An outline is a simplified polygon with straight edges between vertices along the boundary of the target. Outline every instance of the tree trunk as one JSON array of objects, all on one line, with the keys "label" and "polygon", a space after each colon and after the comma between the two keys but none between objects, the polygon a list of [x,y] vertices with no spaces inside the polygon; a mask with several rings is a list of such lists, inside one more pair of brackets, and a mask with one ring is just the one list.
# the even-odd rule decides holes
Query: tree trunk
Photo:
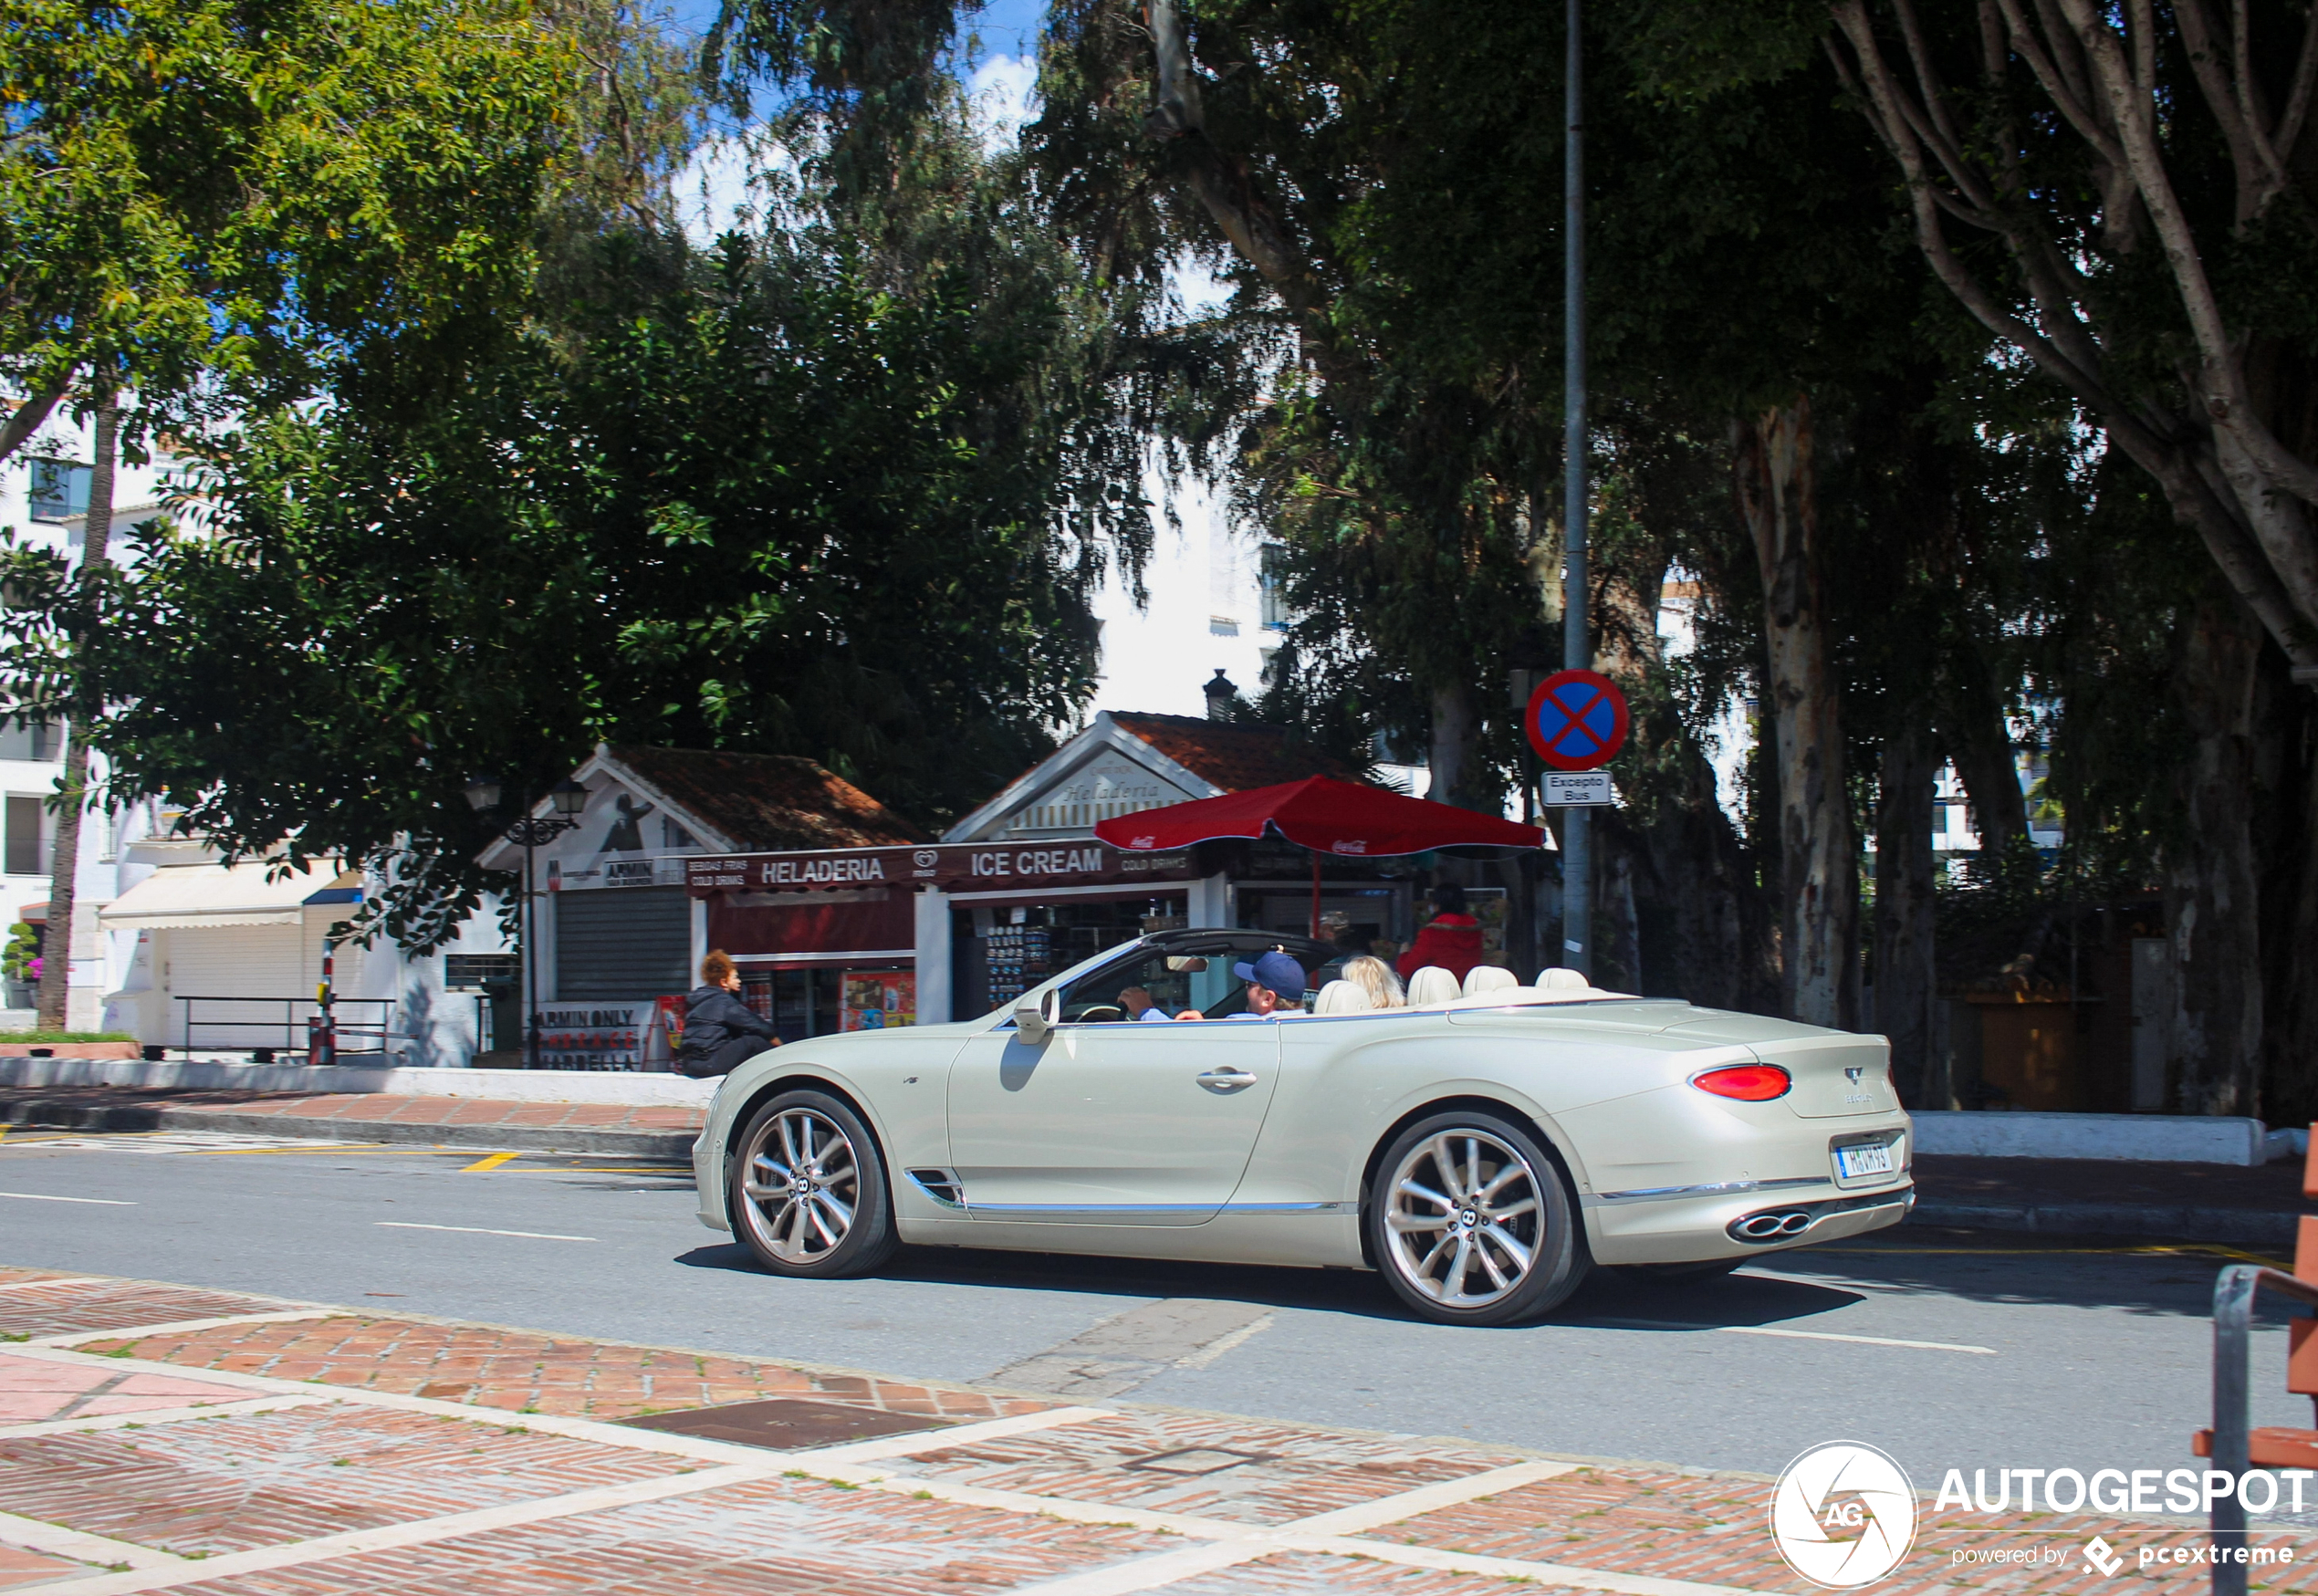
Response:
[{"label": "tree trunk", "polygon": [[2190,624],[2177,679],[2187,722],[2196,732],[2179,773],[2183,813],[2179,836],[2165,851],[2163,868],[2167,925],[2175,973],[2170,1070],[2176,1112],[2258,1116],[2257,1069],[2263,1028],[2259,899],[2252,829],[2255,780],[2252,722],[2261,632],[2240,608],[2216,598],[2201,602]]},{"label": "tree trunk", "polygon": [[2313,949],[2318,949],[2318,719],[2307,693],[2278,681],[2281,671],[2271,675],[2272,769],[2261,772],[2279,791],[2274,842],[2257,838],[2257,855],[2271,866],[2264,871],[2262,932],[2264,992],[2262,1100],[2265,1117],[2280,1124],[2305,1125],[2318,1119],[2318,974],[2313,970]]},{"label": "tree trunk", "polygon": [[1854,956],[1857,916],[1856,845],[1845,780],[1842,725],[1824,626],[1817,552],[1812,429],[1808,398],[1798,394],[1794,402],[1733,423],[1734,464],[1738,504],[1757,551],[1764,592],[1767,660],[1764,706],[1775,728],[1784,918],[1782,996],[1787,1014],[1808,1023],[1847,1028],[1855,1020],[1857,986]]},{"label": "tree trunk", "polygon": [[[55,801],[56,823],[47,928],[43,944],[43,967],[37,997],[39,1026],[47,1030],[68,1030],[71,965],[75,951],[76,880],[83,814],[86,808],[89,753],[86,732],[101,703],[101,692],[77,669],[72,692],[64,767]],[[87,637],[95,621],[98,575],[105,564],[113,504],[118,422],[117,402],[109,395],[96,407],[92,471],[78,591],[71,601],[79,611],[73,623],[76,645]]]},{"label": "tree trunk", "polygon": [[1432,694],[1429,758],[1430,780],[1426,797],[1433,801],[1461,805],[1465,799],[1464,790],[1466,768],[1475,733],[1470,696],[1462,683],[1436,687]]},{"label": "tree trunk", "polygon": [[1951,663],[1952,683],[1941,717],[1943,739],[1973,806],[1982,856],[1993,860],[2028,846],[2027,808],[2003,702],[1988,678],[1986,662],[1973,649],[1958,649]]},{"label": "tree trunk", "polygon": [[1934,907],[1935,856],[1932,842],[1933,801],[1939,762],[1937,743],[1918,720],[1886,742],[1880,760],[1874,892],[1875,1026],[1889,1040],[1895,1076],[1904,1104],[1941,1110],[1950,1106],[1947,1101],[1931,1101],[1933,1019],[1937,991]]}]

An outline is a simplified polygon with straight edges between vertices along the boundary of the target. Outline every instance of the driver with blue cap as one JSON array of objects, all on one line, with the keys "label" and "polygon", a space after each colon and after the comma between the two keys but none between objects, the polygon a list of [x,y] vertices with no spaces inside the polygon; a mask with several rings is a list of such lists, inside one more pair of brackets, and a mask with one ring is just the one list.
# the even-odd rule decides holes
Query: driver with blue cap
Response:
[{"label": "driver with blue cap", "polygon": [[1247,984],[1247,1011],[1230,1017],[1273,1017],[1300,1005],[1306,986],[1306,975],[1300,964],[1284,951],[1277,948],[1262,954],[1252,963],[1235,963],[1234,974]]}]

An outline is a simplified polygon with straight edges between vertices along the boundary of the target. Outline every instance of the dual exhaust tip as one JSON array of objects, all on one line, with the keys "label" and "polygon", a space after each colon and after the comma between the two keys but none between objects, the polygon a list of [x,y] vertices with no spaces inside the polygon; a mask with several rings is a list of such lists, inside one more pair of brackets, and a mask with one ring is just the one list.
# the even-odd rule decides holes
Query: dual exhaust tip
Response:
[{"label": "dual exhaust tip", "polygon": [[1727,1231],[1734,1239],[1749,1242],[1766,1242],[1801,1235],[1814,1223],[1817,1215],[1809,1210],[1794,1209],[1770,1211],[1747,1215],[1730,1223]]}]

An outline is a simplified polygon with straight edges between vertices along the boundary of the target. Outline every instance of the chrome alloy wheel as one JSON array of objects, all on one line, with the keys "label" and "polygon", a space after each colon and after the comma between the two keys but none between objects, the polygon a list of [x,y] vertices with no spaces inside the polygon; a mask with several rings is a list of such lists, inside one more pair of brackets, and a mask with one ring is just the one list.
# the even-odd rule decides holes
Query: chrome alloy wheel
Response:
[{"label": "chrome alloy wheel", "polygon": [[787,1263],[809,1264],[818,1261],[843,1242],[852,1226],[861,1198],[861,1163],[851,1142],[837,1122],[810,1108],[789,1108],[765,1122],[747,1153],[743,1187],[747,1222],[767,1251]]},{"label": "chrome alloy wheel", "polygon": [[1519,1288],[1530,1272],[1538,1252],[1542,1217],[1540,1199],[1542,1176],[1519,1152],[1491,1133],[1469,1129],[1448,1129],[1420,1142],[1406,1154],[1392,1174],[1384,1226],[1392,1265],[1422,1295],[1446,1307],[1471,1309],[1497,1302]]}]

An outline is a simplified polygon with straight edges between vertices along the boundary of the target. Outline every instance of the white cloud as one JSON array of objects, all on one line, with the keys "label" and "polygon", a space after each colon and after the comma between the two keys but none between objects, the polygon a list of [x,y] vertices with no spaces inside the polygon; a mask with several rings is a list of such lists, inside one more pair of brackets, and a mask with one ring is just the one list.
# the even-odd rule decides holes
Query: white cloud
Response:
[{"label": "white cloud", "polygon": [[984,61],[976,70],[967,86],[984,130],[986,141],[995,148],[1015,141],[1021,127],[1035,112],[1036,63],[1030,56],[997,55]]},{"label": "white cloud", "polygon": [[682,225],[694,243],[707,246],[724,233],[761,225],[775,196],[767,178],[793,172],[794,162],[788,151],[769,140],[761,128],[746,128],[737,131],[719,132],[701,141],[673,184]]}]

